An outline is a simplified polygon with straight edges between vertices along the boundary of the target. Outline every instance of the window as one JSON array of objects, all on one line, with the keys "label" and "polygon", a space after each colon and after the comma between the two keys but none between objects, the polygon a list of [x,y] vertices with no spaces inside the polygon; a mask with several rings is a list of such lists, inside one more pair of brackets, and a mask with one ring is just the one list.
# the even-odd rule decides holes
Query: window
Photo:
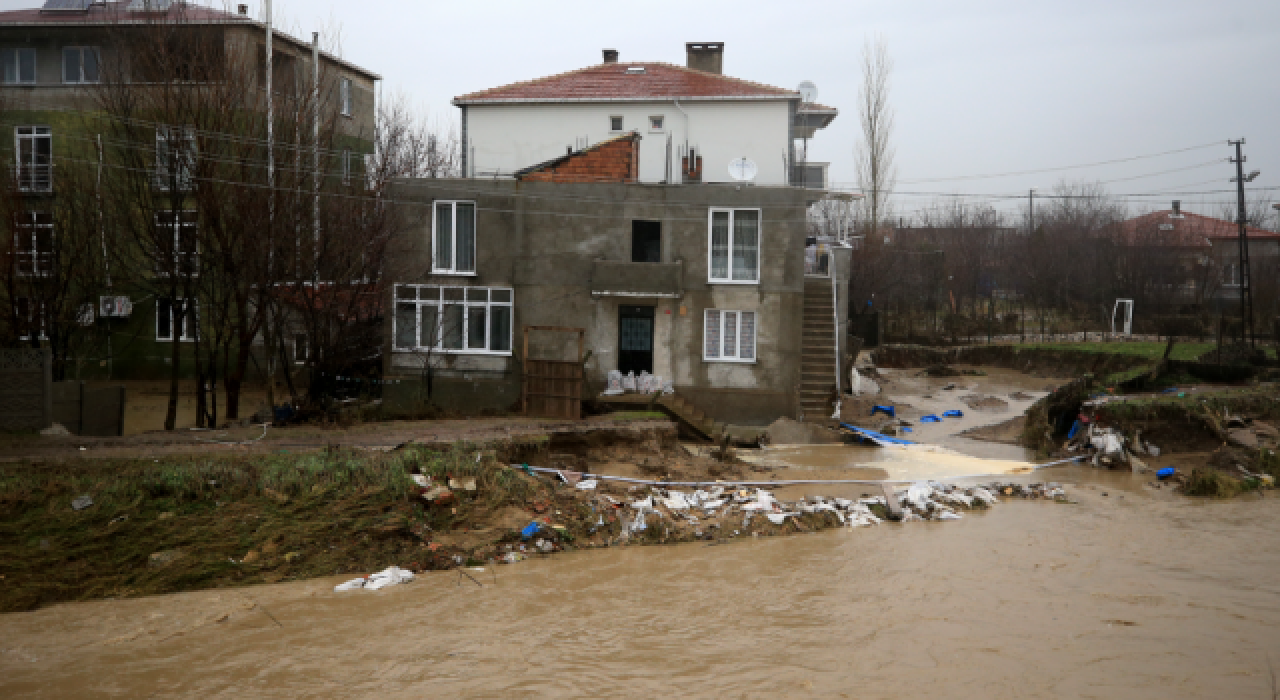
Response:
[{"label": "window", "polygon": [[33,336],[42,339],[46,339],[46,308],[43,301],[19,296],[15,301],[14,308],[17,324],[16,330],[20,340],[29,342]]},{"label": "window", "polygon": [[704,360],[731,362],[754,362],[756,357],[756,312],[708,309],[704,313]]},{"label": "window", "polygon": [[52,140],[50,127],[34,126],[20,126],[15,128],[15,150],[17,154],[16,177],[19,190],[27,192],[48,192],[52,190]]},{"label": "window", "polygon": [[0,49],[0,60],[3,64],[3,82],[7,84],[34,84],[36,80],[36,54],[35,49],[28,48]]},{"label": "window", "polygon": [[632,262],[661,263],[661,222],[654,221],[633,220],[632,227],[633,232],[632,239]]},{"label": "window", "polygon": [[660,115],[658,116],[649,116],[649,128],[651,132],[659,132],[663,131],[664,125],[664,117]]},{"label": "window", "polygon": [[156,254],[157,272],[162,275],[175,274],[186,276],[196,275],[199,271],[198,214],[195,210],[181,210],[179,211],[160,211],[155,214],[156,238],[157,245],[161,248]]},{"label": "window", "polygon": [[396,299],[393,332],[395,349],[399,351],[435,351],[449,353],[511,355],[513,292],[512,288],[466,287],[445,287],[426,285],[396,285],[395,292]]},{"label": "window", "polygon": [[623,129],[623,116],[610,116],[610,130],[613,132],[621,132]]},{"label": "window", "polygon": [[98,49],[91,47],[64,47],[63,52],[63,82],[68,84],[87,83],[98,83],[100,78],[99,71]]},{"label": "window", "polygon": [[709,282],[755,284],[759,279],[759,235],[760,209],[712,209],[710,213],[709,250]]},{"label": "window", "polygon": [[345,116],[352,116],[352,81],[347,78],[342,78],[340,82],[340,92],[341,114]]},{"label": "window", "polygon": [[1222,269],[1221,280],[1223,286],[1230,287],[1235,287],[1240,286],[1239,272],[1239,267],[1237,263],[1225,263]]},{"label": "window", "polygon": [[157,188],[167,191],[173,189],[180,191],[187,191],[191,189],[197,149],[194,127],[159,126],[156,131],[156,151],[155,176]]},{"label": "window", "polygon": [[194,300],[158,298],[156,308],[156,341],[175,341],[175,334],[179,342],[190,342],[195,340],[198,327],[198,302]]},{"label": "window", "polygon": [[15,216],[14,237],[14,256],[15,272],[18,276],[31,277],[46,277],[51,275],[54,260],[53,249],[53,227],[51,215],[43,211],[24,211]]},{"label": "window", "polygon": [[471,202],[445,201],[436,201],[433,211],[433,273],[456,274],[475,274],[475,204]]},{"label": "window", "polygon": [[304,364],[310,359],[308,350],[309,346],[307,340],[307,335],[304,333],[295,333],[293,337],[293,346],[294,360],[295,364]]}]

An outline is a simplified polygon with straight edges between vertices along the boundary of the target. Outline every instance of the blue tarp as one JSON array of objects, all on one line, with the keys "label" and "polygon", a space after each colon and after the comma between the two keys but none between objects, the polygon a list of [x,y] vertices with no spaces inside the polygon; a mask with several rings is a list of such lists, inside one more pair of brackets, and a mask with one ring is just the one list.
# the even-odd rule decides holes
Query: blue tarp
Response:
[{"label": "blue tarp", "polygon": [[896,411],[894,406],[887,406],[877,405],[872,408],[871,415],[875,416],[878,412],[883,413],[890,417],[896,417]]},{"label": "blue tarp", "polygon": [[1068,440],[1073,439],[1081,429],[1081,423],[1077,418],[1074,422],[1069,432],[1068,436]]},{"label": "blue tarp", "polygon": [[1167,479],[1172,476],[1173,476],[1176,471],[1175,467],[1166,467],[1160,469],[1156,472],[1158,479],[1163,480]]},{"label": "blue tarp", "polygon": [[943,417],[956,418],[963,417],[963,413],[959,410],[949,410],[942,413]]},{"label": "blue tarp", "polygon": [[841,423],[842,428],[851,432],[861,439],[870,441],[879,446],[898,445],[912,445],[917,443],[906,440],[885,435],[878,432],[865,429],[855,426],[849,424]]},{"label": "blue tarp", "polygon": [[528,539],[537,533],[541,528],[540,524],[534,521],[522,530],[521,534],[524,539]]},{"label": "blue tarp", "polygon": [[928,414],[921,417],[920,420],[921,423],[940,423],[942,420],[935,415],[931,414]]}]

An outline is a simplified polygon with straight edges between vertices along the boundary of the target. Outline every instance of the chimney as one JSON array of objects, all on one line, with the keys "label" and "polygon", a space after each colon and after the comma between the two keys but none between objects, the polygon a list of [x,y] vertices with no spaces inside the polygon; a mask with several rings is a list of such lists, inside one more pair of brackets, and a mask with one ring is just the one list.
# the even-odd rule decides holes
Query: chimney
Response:
[{"label": "chimney", "polygon": [[1181,204],[1180,200],[1172,200],[1172,217],[1181,217],[1181,210],[1180,208]]},{"label": "chimney", "polygon": [[688,68],[716,74],[722,74],[722,62],[724,47],[724,42],[686,42],[687,64]]},{"label": "chimney", "polygon": [[248,4],[238,4],[237,7],[238,14],[242,16],[248,16]]},{"label": "chimney", "polygon": [[617,49],[603,49],[603,62],[607,64],[618,63],[619,53]]}]

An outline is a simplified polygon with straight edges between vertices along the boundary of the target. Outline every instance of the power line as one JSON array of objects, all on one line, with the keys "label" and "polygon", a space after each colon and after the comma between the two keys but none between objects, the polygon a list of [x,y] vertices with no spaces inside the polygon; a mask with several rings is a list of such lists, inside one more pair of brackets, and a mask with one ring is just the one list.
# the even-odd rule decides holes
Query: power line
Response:
[{"label": "power line", "polygon": [[952,177],[903,180],[902,184],[915,184],[982,179],[988,179],[1073,170],[1117,164],[1193,151],[1222,145],[1220,140],[1209,143],[1166,151],[1158,153],[1141,155],[1083,164],[989,174],[957,176]]}]

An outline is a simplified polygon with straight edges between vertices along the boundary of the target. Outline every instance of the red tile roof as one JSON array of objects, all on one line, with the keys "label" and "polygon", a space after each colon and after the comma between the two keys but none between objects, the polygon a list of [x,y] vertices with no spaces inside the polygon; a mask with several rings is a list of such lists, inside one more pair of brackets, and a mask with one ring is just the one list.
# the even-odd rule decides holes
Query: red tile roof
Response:
[{"label": "red tile roof", "polygon": [[[800,99],[797,92],[666,63],[605,63],[569,72],[467,94],[454,98],[454,105],[514,102],[615,101],[638,101],[679,98],[698,99],[762,99],[777,100]],[[628,69],[643,68],[644,73],[628,73]]]},{"label": "red tile roof", "polygon": [[[1130,244],[1155,244],[1174,247],[1210,247],[1211,241],[1234,240],[1238,238],[1238,225],[1233,222],[1183,211],[1179,217],[1172,217],[1172,210],[1161,210],[1126,220],[1120,224],[1120,234],[1123,241]],[[1246,234],[1250,240],[1280,240],[1280,234],[1253,227],[1247,227]]]}]

